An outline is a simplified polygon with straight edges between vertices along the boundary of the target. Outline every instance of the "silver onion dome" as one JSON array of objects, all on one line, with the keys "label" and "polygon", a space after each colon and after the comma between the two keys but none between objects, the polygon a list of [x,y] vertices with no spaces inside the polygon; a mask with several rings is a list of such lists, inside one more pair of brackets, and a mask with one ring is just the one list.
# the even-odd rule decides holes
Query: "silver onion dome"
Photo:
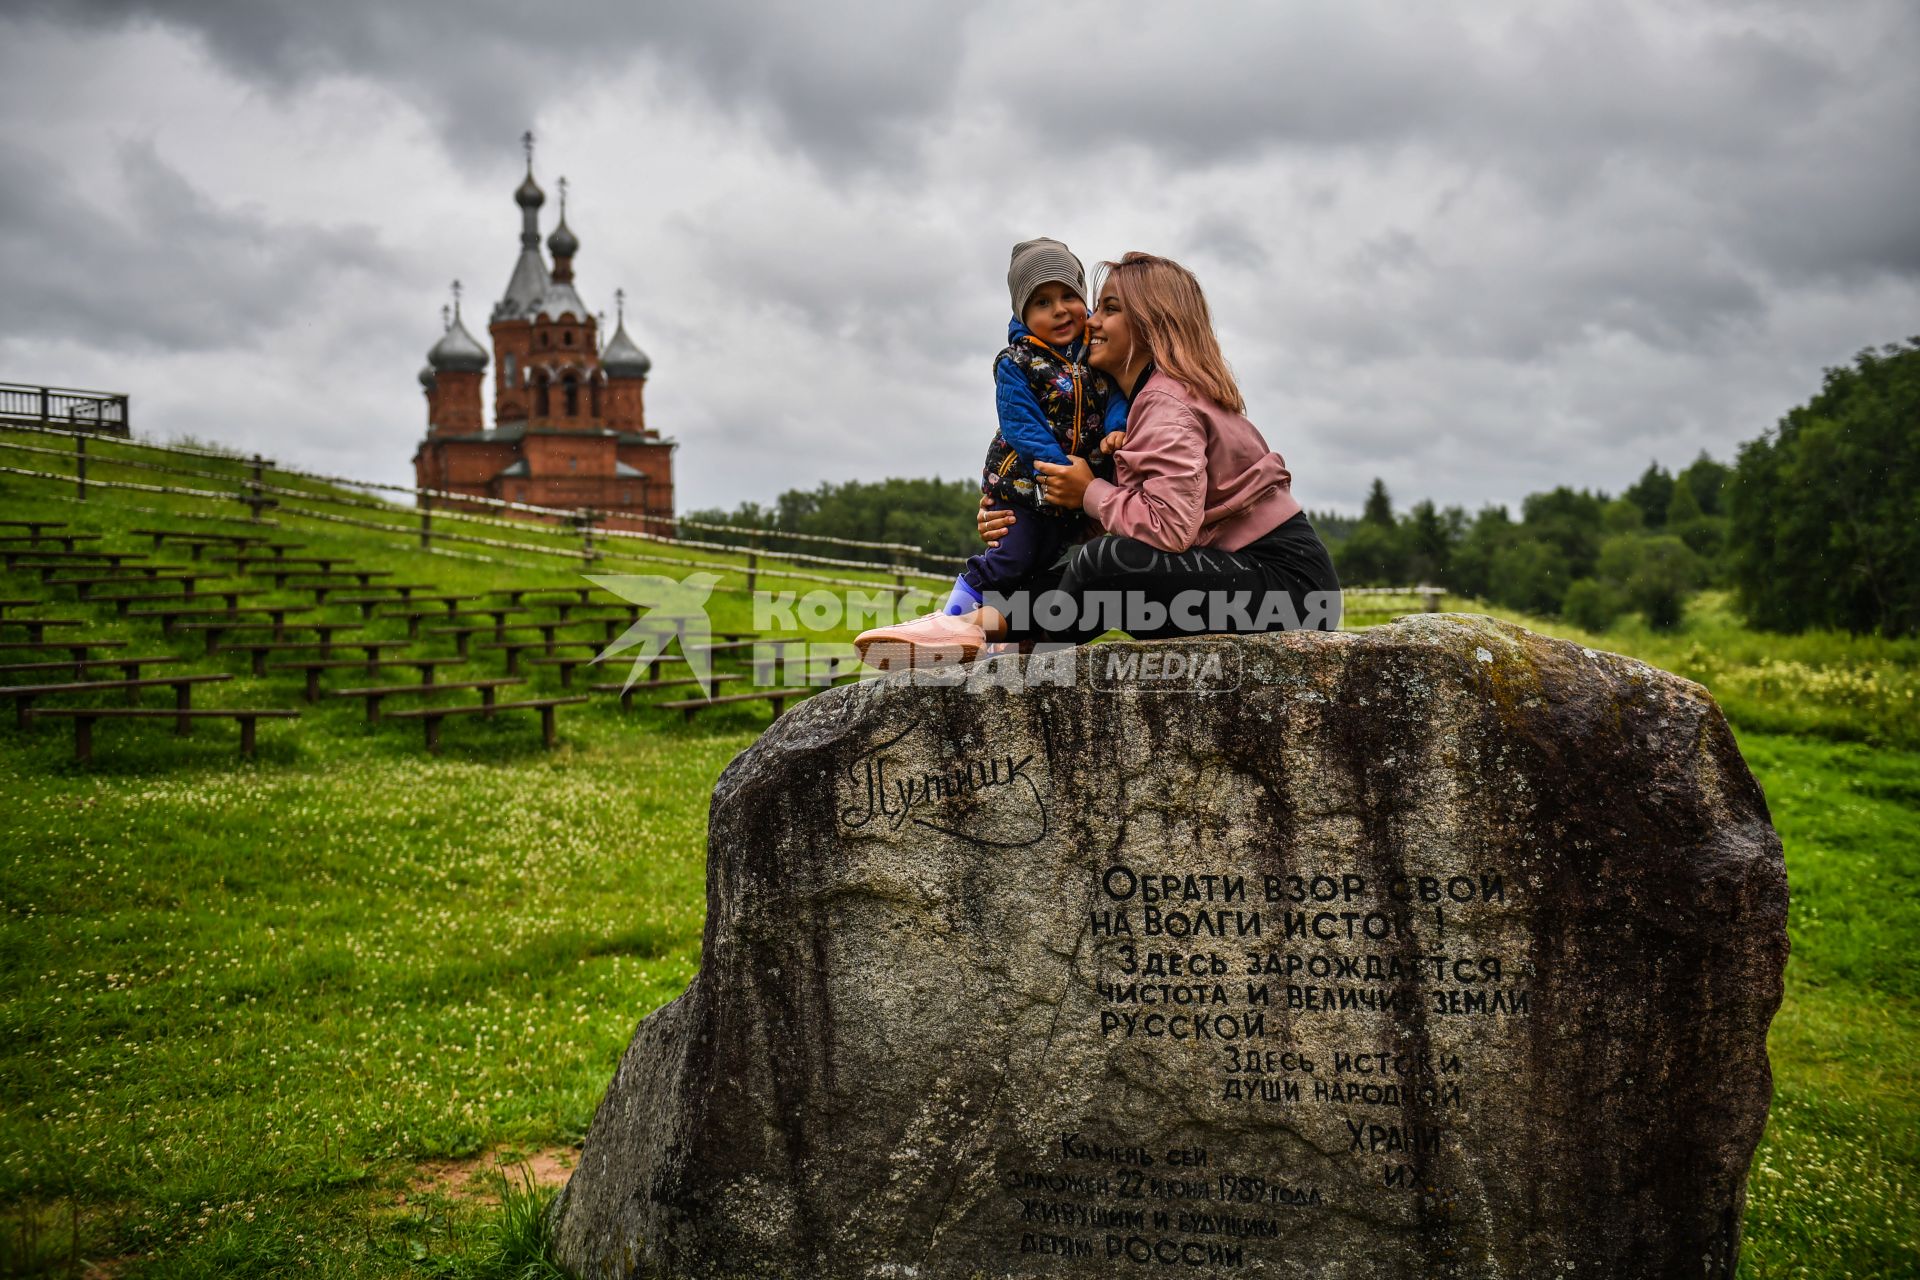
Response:
[{"label": "silver onion dome", "polygon": [[633,341],[625,329],[623,318],[613,337],[601,354],[601,366],[609,378],[646,378],[651,370],[651,360]]},{"label": "silver onion dome", "polygon": [[467,330],[456,311],[449,329],[428,353],[428,365],[436,372],[454,371],[465,372],[478,372],[484,370],[489,361],[488,353]]}]

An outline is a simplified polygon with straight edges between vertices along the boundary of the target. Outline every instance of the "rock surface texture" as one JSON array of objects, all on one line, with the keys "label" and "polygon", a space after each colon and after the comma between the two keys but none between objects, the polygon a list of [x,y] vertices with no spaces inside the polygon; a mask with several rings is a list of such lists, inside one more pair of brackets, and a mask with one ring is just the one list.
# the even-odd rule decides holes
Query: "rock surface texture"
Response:
[{"label": "rock surface texture", "polygon": [[1765,1039],[1787,960],[1785,869],[1762,795],[1705,690],[1645,665],[1475,617],[1434,615],[1364,632],[1110,645],[976,666],[967,685],[885,681],[830,691],[788,713],[721,777],[712,805],[703,968],[686,993],[639,1024],[554,1214],[560,1260],[582,1277],[952,1278],[1164,1275],[1364,1278],[1731,1277],[1736,1264],[1747,1173],[1771,1097]]}]

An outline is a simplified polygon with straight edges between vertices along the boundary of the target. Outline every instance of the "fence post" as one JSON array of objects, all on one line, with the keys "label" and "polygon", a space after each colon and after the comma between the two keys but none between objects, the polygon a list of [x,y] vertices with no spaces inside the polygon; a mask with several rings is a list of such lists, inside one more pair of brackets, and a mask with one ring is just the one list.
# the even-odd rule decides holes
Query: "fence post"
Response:
[{"label": "fence post", "polygon": [[590,565],[597,557],[593,544],[593,529],[596,512],[590,508],[581,508],[576,513],[576,520],[582,530],[584,559]]},{"label": "fence post", "polygon": [[75,441],[76,485],[77,500],[85,502],[86,498],[86,476],[87,468],[86,435],[77,433]]},{"label": "fence post", "polygon": [[419,537],[421,550],[430,550],[431,534],[431,494],[423,490],[420,494],[420,530]]},{"label": "fence post", "polygon": [[248,497],[239,500],[245,503],[251,518],[257,522],[259,518],[259,478],[261,474],[261,457],[255,453],[252,466],[252,480],[247,481]]},{"label": "fence post", "polygon": [[39,390],[40,396],[40,410],[39,417],[42,425],[51,425],[51,418],[50,389],[42,386]]},{"label": "fence post", "polygon": [[758,535],[749,534],[746,545],[746,582],[747,590],[750,595],[754,592],[756,586],[759,543]]}]

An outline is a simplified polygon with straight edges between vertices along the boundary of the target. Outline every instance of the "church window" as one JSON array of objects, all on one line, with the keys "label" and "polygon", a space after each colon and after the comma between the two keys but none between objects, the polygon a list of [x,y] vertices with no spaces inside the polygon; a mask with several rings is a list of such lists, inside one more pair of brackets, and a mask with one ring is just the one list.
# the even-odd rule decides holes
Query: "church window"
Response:
[{"label": "church window", "polygon": [[577,471],[577,457],[570,455],[568,459],[568,468],[571,473]]},{"label": "church window", "polygon": [[595,380],[589,382],[590,400],[590,415],[596,418],[600,417],[602,412],[601,401],[601,387],[599,381]]},{"label": "church window", "polygon": [[534,406],[534,416],[539,417],[546,417],[550,415],[550,384],[544,377],[535,383]]},{"label": "church window", "polygon": [[563,345],[572,346],[574,341],[574,336],[571,330],[563,331],[562,337]]},{"label": "church window", "polygon": [[504,355],[502,365],[503,385],[511,389],[515,385],[516,371],[516,356],[510,352]]},{"label": "church window", "polygon": [[551,344],[551,337],[550,333],[543,331],[540,335],[540,344],[542,348],[548,348]]},{"label": "church window", "polygon": [[574,378],[568,377],[564,384],[565,412],[567,417],[577,417],[579,413],[579,384]]}]

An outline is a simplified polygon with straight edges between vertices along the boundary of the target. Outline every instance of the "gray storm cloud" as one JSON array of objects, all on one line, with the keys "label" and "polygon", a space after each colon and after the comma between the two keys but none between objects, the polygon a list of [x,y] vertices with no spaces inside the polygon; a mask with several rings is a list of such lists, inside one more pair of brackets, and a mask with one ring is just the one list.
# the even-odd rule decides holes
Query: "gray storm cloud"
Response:
[{"label": "gray storm cloud", "polygon": [[[1475,505],[1561,482],[1619,488],[1654,456],[1682,464],[1703,447],[1724,456],[1814,389],[1822,367],[1920,328],[1919,12],[1895,0],[1836,8],[1762,3],[1575,8],[1364,4],[1116,6],[682,5],[675,6],[346,3],[47,3],[11,6],[0,20],[0,165],[36,180],[0,186],[0,354],[10,377],[124,386],[154,409],[140,420],[386,479],[403,478],[423,416],[412,379],[452,276],[483,311],[512,263],[519,131],[536,128],[542,178],[573,177],[582,292],[608,310],[617,284],[656,367],[649,412],[680,441],[681,492],[688,505],[727,505],[832,478],[973,473],[993,422],[986,363],[1001,339],[1006,246],[1039,233],[1066,237],[1089,261],[1139,247],[1186,259],[1201,275],[1257,420],[1288,458],[1309,506],[1354,506],[1376,473],[1399,495]],[[204,399],[208,367],[236,371],[246,396]]]}]

